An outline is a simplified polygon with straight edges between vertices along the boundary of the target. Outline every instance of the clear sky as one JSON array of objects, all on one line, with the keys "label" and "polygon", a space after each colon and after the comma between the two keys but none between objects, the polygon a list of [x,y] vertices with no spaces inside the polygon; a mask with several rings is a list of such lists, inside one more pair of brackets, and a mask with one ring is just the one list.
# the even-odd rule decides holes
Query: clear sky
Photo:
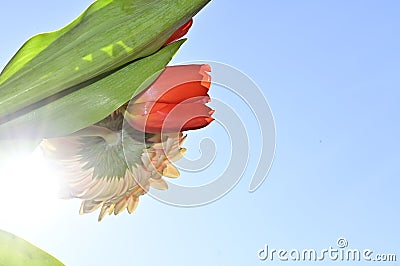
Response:
[{"label": "clear sky", "polygon": [[[44,249],[68,265],[76,266],[91,265],[199,265],[264,265],[272,262],[258,260],[257,251],[267,245],[276,249],[322,249],[336,246],[337,238],[344,237],[348,242],[348,247],[355,249],[370,249],[377,253],[396,254],[399,262],[400,187],[400,118],[400,2],[395,0],[356,0],[248,1],[214,0],[195,17],[195,23],[188,35],[189,39],[174,58],[173,63],[195,60],[209,60],[223,62],[239,69],[251,77],[259,86],[269,103],[275,118],[276,128],[276,157],[267,179],[255,193],[249,193],[248,188],[256,163],[254,155],[250,156],[248,168],[238,185],[224,197],[210,204],[194,208],[183,208],[166,205],[148,196],[142,197],[136,213],[106,217],[101,223],[97,223],[97,213],[83,216],[78,215],[79,201],[50,200],[51,193],[44,195],[36,190],[34,181],[20,181],[21,176],[33,175],[43,182],[46,173],[35,169],[38,164],[17,163],[9,169],[2,169],[0,196],[1,202],[0,227],[22,237]],[[58,29],[80,14],[91,1],[16,0],[3,3],[0,13],[0,67],[4,66],[25,40],[36,33]],[[181,182],[195,179],[197,184],[204,184],[218,175],[227,153],[227,146],[217,142],[215,166],[198,173],[182,173]],[[210,137],[224,142],[225,134],[217,122],[206,129],[189,134],[186,146],[195,157],[199,149],[199,138]],[[254,118],[249,110],[240,111],[242,124],[251,132],[251,149],[256,152],[260,150]],[[308,265],[310,262],[276,261],[272,265]],[[215,85],[209,92],[216,97],[225,98]],[[344,262],[333,262],[327,259],[317,265],[337,265]],[[239,101],[230,95],[225,101]],[[244,104],[237,107],[246,109]]]}]

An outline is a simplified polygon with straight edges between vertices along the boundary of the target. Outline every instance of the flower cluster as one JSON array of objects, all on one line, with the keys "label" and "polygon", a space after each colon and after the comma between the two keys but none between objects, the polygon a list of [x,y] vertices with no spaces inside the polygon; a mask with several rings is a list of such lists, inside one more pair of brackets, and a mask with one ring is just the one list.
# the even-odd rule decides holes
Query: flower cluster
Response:
[{"label": "flower cluster", "polygon": [[[126,209],[130,214],[134,211],[141,195],[146,194],[151,187],[157,189],[167,189],[168,185],[162,177],[176,178],[180,173],[172,163],[182,157],[187,150],[181,146],[185,138],[183,131],[198,129],[206,126],[213,121],[212,115],[214,111],[206,105],[210,100],[208,93],[211,84],[210,65],[181,65],[167,67],[152,84],[128,103],[122,106],[100,122],[68,136],[48,139],[44,140],[41,144],[46,156],[52,164],[60,177],[63,189],[61,197],[82,199],[80,214],[88,213],[100,208],[99,222],[106,214],[118,214]],[[168,39],[165,45],[169,44],[186,34],[192,23],[190,19]]]}]

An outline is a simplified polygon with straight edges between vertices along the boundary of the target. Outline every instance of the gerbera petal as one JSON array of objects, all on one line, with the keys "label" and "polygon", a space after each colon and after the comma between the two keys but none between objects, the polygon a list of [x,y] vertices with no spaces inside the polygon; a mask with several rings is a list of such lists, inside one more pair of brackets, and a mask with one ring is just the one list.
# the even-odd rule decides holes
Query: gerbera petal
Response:
[{"label": "gerbera petal", "polygon": [[130,214],[134,212],[134,211],[137,207],[139,202],[139,197],[130,197],[128,201],[127,208],[128,213],[130,213]]},{"label": "gerbera petal", "polygon": [[159,179],[153,180],[155,179],[150,179],[150,186],[153,188],[160,190],[166,190],[168,189],[168,185],[163,179]]},{"label": "gerbera petal", "polygon": [[169,162],[169,165],[168,163],[163,171],[163,176],[165,176],[171,178],[176,178],[180,176],[180,174],[177,168],[171,164]]}]

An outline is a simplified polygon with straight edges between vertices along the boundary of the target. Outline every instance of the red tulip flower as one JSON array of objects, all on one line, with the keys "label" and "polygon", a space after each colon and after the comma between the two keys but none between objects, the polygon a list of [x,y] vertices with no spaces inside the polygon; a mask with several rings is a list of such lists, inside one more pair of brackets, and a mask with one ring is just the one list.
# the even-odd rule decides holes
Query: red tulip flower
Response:
[{"label": "red tulip flower", "polygon": [[202,128],[206,126],[214,120],[211,116],[214,111],[206,105],[210,100],[208,93],[211,83],[211,77],[207,72],[211,71],[210,66],[205,64],[203,65],[184,65],[167,67],[161,74],[156,81],[143,92],[134,98],[128,106],[126,116],[128,123],[135,129],[149,133],[170,133]]}]

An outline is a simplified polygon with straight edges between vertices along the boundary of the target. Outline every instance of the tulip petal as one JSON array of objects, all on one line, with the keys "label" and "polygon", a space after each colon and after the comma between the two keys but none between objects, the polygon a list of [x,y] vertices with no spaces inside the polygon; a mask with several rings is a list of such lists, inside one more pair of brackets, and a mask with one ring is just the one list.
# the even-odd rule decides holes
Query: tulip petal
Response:
[{"label": "tulip petal", "polygon": [[152,111],[147,115],[132,115],[128,113],[126,115],[126,119],[132,127],[138,130],[156,134],[161,132],[168,133],[190,130],[204,127],[211,123],[213,120],[210,115],[212,114],[213,110],[207,106],[200,103],[174,104],[167,104],[161,103],[156,105],[158,107],[156,111]]},{"label": "tulip petal", "polygon": [[199,128],[207,126],[210,122],[205,119],[210,117],[210,113],[212,110],[211,108],[203,104],[195,103],[182,103],[184,104],[179,104],[174,107],[167,115],[166,119],[164,121],[162,129],[163,132],[172,132],[178,128],[182,131]]},{"label": "tulip petal", "polygon": [[140,94],[134,101],[136,103],[151,102],[178,103],[191,98],[199,96],[206,96],[211,83],[211,77],[208,73],[210,69],[209,65],[182,65],[178,66],[170,66],[165,69],[154,83],[147,89]]}]

